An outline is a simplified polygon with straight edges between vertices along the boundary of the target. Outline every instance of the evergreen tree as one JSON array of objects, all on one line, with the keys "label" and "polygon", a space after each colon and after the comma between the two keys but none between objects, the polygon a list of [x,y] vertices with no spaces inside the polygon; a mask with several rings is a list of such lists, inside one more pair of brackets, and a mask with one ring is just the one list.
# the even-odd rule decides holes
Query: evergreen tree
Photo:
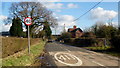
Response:
[{"label": "evergreen tree", "polygon": [[10,32],[11,36],[16,36],[21,37],[23,34],[22,23],[19,18],[14,18],[12,21],[12,26],[10,28]]},{"label": "evergreen tree", "polygon": [[11,36],[17,36],[16,28],[14,27],[16,27],[16,23],[14,22],[16,22],[15,17],[12,21],[12,26],[10,28],[10,32]]}]

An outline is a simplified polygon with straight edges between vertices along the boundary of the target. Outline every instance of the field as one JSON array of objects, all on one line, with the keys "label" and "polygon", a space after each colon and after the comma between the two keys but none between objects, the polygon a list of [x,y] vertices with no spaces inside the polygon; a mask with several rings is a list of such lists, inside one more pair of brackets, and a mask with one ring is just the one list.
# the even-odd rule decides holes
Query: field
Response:
[{"label": "field", "polygon": [[31,53],[29,55],[28,53],[27,42],[27,38],[21,38],[9,37],[5,38],[7,37],[3,37],[2,40],[3,46],[2,44],[3,49],[2,47],[3,52],[2,56],[3,54],[2,65],[5,66],[30,66],[30,65],[35,63],[36,62],[36,58],[40,56],[42,53],[44,48],[45,42],[46,41],[41,41],[43,40],[36,38],[38,39],[31,39],[31,51],[30,49]]}]

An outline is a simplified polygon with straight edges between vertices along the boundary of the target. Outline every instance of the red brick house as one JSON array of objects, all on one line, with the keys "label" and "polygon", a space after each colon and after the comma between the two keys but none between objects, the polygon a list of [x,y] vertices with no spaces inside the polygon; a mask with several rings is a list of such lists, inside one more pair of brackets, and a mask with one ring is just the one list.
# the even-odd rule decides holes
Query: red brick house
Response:
[{"label": "red brick house", "polygon": [[72,34],[72,38],[78,38],[82,36],[83,35],[83,31],[79,28],[77,28],[74,24],[73,28],[69,28],[68,31],[69,32]]}]

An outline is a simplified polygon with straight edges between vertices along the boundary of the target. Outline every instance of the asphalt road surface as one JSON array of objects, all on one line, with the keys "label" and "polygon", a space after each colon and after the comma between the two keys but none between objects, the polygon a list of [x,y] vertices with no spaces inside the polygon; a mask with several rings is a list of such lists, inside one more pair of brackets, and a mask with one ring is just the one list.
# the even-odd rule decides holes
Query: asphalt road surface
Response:
[{"label": "asphalt road surface", "polygon": [[94,67],[98,67],[102,68],[100,67],[107,68],[109,67],[114,68],[119,68],[119,64],[120,62],[118,58],[116,57],[115,57],[108,55],[100,53],[98,53],[91,51],[78,47],[71,46],[63,44],[57,43],[58,42],[54,42],[50,43],[47,43],[45,47],[47,53],[46,56],[45,60],[46,58],[46,64],[47,62],[48,66],[51,66],[64,67],[62,66],[67,67],[71,67],[69,68],[74,67],[79,67],[77,68],[82,67],[84,67],[89,66],[86,68],[90,67],[92,68]]}]

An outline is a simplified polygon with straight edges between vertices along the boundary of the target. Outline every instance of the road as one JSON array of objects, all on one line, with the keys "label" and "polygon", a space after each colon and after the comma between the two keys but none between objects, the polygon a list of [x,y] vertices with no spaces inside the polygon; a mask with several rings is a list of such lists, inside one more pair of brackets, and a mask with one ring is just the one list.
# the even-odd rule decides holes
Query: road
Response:
[{"label": "road", "polygon": [[66,66],[71,67],[77,67],[79,68],[79,66],[85,67],[86,66],[94,68],[92,67],[98,67],[102,68],[100,67],[106,68],[111,67],[111,68],[115,67],[113,68],[118,68],[119,62],[118,63],[118,58],[116,57],[110,56],[105,54],[99,53],[98,53],[91,51],[78,47],[71,46],[63,44],[57,43],[58,42],[54,42],[50,43],[47,43],[45,47],[47,54],[46,52],[46,56],[45,60],[46,58],[46,64],[47,62],[48,66],[57,66],[59,67],[64,66],[68,67]]}]

